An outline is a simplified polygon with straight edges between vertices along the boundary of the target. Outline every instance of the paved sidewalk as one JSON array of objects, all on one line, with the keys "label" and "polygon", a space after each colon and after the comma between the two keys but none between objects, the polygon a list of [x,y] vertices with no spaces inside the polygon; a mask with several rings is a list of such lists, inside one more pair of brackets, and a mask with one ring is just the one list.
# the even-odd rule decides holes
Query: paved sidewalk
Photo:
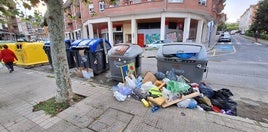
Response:
[{"label": "paved sidewalk", "polygon": [[[258,39],[258,43],[266,45],[268,45],[268,40],[260,39]],[[244,35],[240,35],[243,37],[252,41],[253,42],[255,42],[255,38],[253,37],[246,36]]]},{"label": "paved sidewalk", "polygon": [[111,90],[111,88],[104,85],[96,84],[90,81],[72,78],[72,85],[74,93],[83,95],[87,97],[54,117],[47,116],[43,111],[32,112],[32,106],[37,103],[45,100],[54,96],[56,91],[55,85],[55,81],[52,74],[15,67],[15,72],[11,73],[0,69],[0,89],[1,93],[0,98],[0,132],[17,131],[38,132],[42,131],[53,132],[84,132],[103,131],[120,132],[118,131],[135,132],[147,131],[162,132],[166,131],[175,132],[187,131],[202,132],[213,132],[217,131],[230,132],[242,131],[249,132],[264,132],[268,131],[268,124],[259,122],[253,120],[211,112],[207,112],[195,110],[179,108],[173,106],[163,109],[162,108],[156,112],[152,113],[149,108],[143,107],[142,103],[131,98],[129,98],[124,102],[120,102],[116,101]]}]

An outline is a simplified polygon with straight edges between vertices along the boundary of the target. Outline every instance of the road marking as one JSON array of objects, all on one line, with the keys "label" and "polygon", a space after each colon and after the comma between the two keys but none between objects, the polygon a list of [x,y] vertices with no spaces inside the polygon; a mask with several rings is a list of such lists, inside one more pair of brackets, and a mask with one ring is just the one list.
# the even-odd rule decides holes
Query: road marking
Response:
[{"label": "road marking", "polygon": [[217,45],[216,44],[215,49],[223,51],[233,51],[233,46],[227,45],[228,44],[224,45]]},{"label": "road marking", "polygon": [[262,44],[255,42],[254,44],[258,45],[262,45]]},{"label": "road marking", "polygon": [[[233,50],[229,50],[231,49],[229,46],[222,46],[218,47],[219,48],[221,49],[219,49],[218,49],[220,52],[224,51],[228,51],[227,52],[227,53],[220,54],[216,55],[217,49],[217,47],[214,49],[213,48],[213,52],[212,56],[220,56],[232,54],[235,54],[237,51],[234,45],[230,47],[232,47],[232,49]],[[221,50],[222,47],[224,49],[222,50]],[[228,52],[229,51],[231,51],[233,52]]]},{"label": "road marking", "polygon": [[234,51],[233,53],[236,53],[236,49],[234,45],[233,47]]},{"label": "road marking", "polygon": [[241,43],[239,42],[237,42],[237,45],[241,45]]},{"label": "road marking", "polygon": [[216,54],[216,49],[213,49],[213,55],[211,56],[215,56]]}]

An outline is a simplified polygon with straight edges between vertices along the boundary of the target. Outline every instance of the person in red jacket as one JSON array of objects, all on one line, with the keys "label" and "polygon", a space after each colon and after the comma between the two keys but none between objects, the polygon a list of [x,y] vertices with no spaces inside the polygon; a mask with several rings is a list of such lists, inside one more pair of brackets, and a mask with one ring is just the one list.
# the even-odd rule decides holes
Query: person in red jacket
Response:
[{"label": "person in red jacket", "polygon": [[5,65],[9,71],[10,73],[14,71],[14,69],[13,65],[14,59],[18,60],[14,52],[7,48],[9,47],[7,45],[3,45],[3,47],[4,49],[0,51],[0,63],[3,59],[3,61],[5,64]]}]

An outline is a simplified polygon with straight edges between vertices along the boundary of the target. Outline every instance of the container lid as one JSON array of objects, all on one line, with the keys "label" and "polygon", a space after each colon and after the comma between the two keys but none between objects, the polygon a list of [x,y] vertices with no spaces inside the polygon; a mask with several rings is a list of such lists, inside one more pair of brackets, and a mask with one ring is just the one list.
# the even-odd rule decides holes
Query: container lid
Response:
[{"label": "container lid", "polygon": [[200,52],[202,47],[201,45],[185,44],[165,44],[167,45],[163,45],[162,50],[163,55],[179,54],[182,53],[198,53]]},{"label": "container lid", "polygon": [[65,39],[65,43],[70,43],[72,41],[69,39]]},{"label": "container lid", "polygon": [[72,42],[71,47],[75,47],[83,40],[74,40],[76,41]]},{"label": "container lid", "polygon": [[111,55],[118,55],[123,56],[130,46],[131,45],[117,45],[119,46],[115,46],[111,49],[110,53],[111,51]]},{"label": "container lid", "polygon": [[[79,48],[79,49],[83,48],[86,49],[84,48],[90,49],[91,52],[95,52],[96,51],[99,44],[103,43],[103,39],[99,38],[95,38],[97,39],[89,39],[77,40],[72,43],[71,48]],[[107,48],[108,50],[111,46],[110,43],[106,40],[105,39],[106,46],[110,46],[108,47]]]}]

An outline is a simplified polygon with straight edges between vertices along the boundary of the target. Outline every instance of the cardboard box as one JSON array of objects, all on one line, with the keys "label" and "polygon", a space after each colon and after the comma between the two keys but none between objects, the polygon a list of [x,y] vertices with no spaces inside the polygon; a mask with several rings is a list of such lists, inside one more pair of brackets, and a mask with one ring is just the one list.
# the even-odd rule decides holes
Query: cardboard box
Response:
[{"label": "cardboard box", "polygon": [[80,67],[76,69],[75,68],[74,72],[77,77],[91,79],[89,78],[94,77],[94,74],[92,69],[90,68],[86,68]]}]

